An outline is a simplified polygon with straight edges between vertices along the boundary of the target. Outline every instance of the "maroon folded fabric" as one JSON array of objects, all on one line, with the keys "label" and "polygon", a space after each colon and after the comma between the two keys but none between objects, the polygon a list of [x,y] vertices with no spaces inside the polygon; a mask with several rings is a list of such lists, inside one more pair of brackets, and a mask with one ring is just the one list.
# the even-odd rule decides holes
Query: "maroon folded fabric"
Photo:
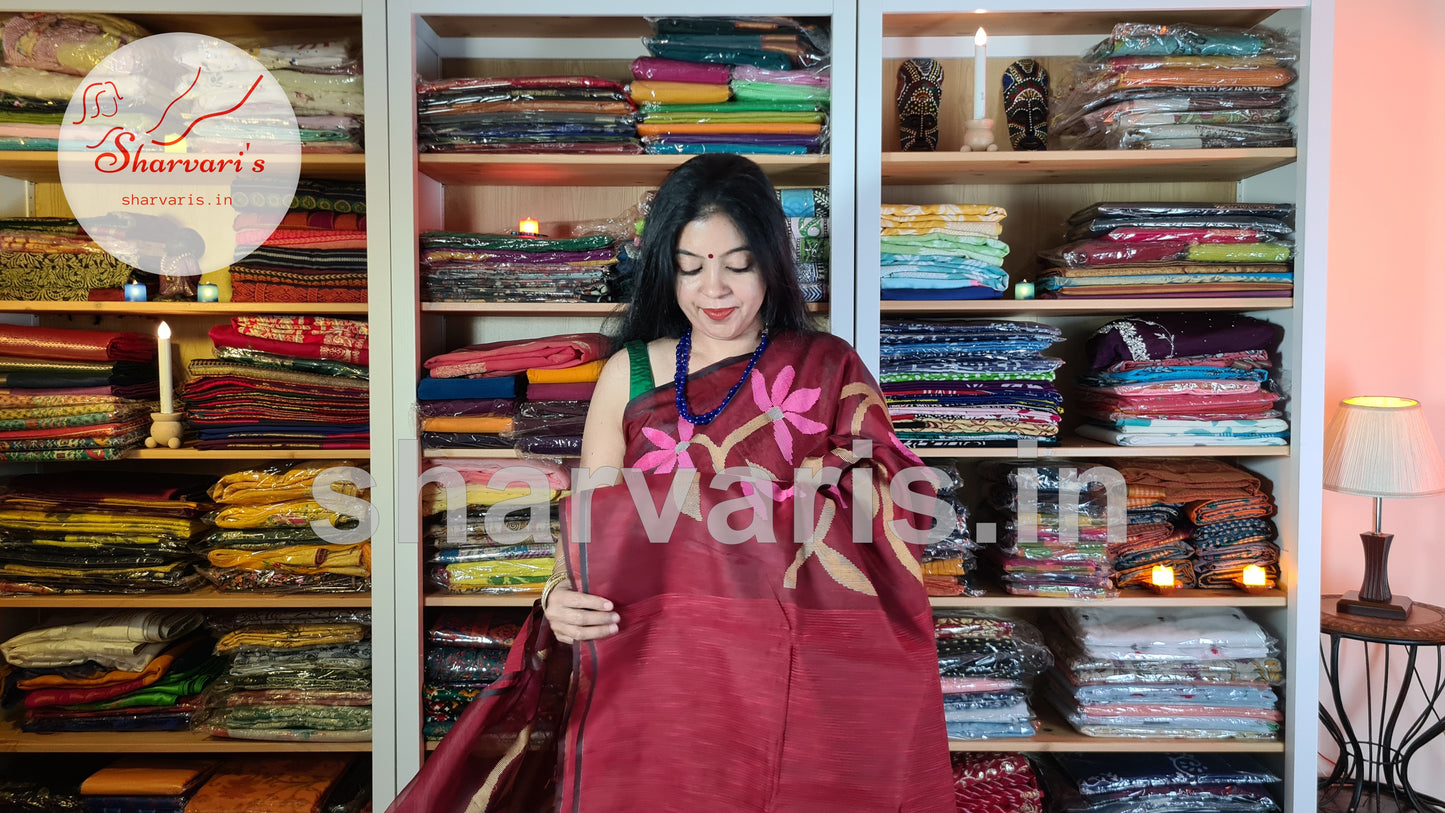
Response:
[{"label": "maroon folded fabric", "polygon": [[634,77],[640,80],[663,81],[727,85],[731,78],[731,69],[728,64],[698,63],[654,57],[640,57],[632,62],[631,69]]},{"label": "maroon folded fabric", "polygon": [[595,382],[590,383],[555,383],[527,384],[527,397],[531,400],[551,400],[590,401],[596,386]]},{"label": "maroon folded fabric", "polygon": [[128,332],[48,328],[0,324],[0,354],[28,358],[93,361],[151,361],[157,355],[157,339],[156,335]]},{"label": "maroon folded fabric", "polygon": [[599,333],[576,333],[559,335],[524,341],[502,341],[466,347],[430,358],[423,364],[434,378],[487,377],[510,375],[532,369],[564,369],[604,358],[610,354],[610,339]]}]

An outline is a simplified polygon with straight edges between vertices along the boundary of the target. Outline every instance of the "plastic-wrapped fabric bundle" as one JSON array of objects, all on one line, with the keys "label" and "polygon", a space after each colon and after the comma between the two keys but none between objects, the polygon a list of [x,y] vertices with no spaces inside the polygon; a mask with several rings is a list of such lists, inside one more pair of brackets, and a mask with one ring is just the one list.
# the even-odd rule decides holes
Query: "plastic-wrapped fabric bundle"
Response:
[{"label": "plastic-wrapped fabric bundle", "polygon": [[445,735],[470,703],[501,674],[509,650],[522,628],[526,615],[524,610],[502,609],[446,610],[427,625],[423,699],[424,737],[437,740]]},{"label": "plastic-wrapped fabric bundle", "polygon": [[1273,813],[1280,809],[1271,792],[1281,779],[1252,756],[1244,754],[1181,753],[1143,753],[1099,755],[1085,754],[1054,754],[1040,774],[1054,810],[1066,813]]},{"label": "plastic-wrapped fabric bundle", "polygon": [[828,40],[824,31],[786,19],[662,18],[652,20],[654,35],[642,41],[652,55],[634,61],[629,95],[640,108],[641,119],[637,128],[646,152],[656,154],[696,154],[713,152],[790,155],[827,152],[829,103]]},{"label": "plastic-wrapped fabric bundle", "polygon": [[1008,245],[997,239],[1002,230],[1001,223],[1006,214],[1001,207],[982,205],[909,205],[883,204],[880,218],[882,295],[884,299],[912,300],[921,299],[999,299],[1008,286],[1008,276],[1001,266],[1009,251]]},{"label": "plastic-wrapped fabric bundle", "polygon": [[1281,682],[1277,641],[1241,612],[1232,608],[1181,610],[1158,608],[1121,608],[1111,611],[1071,608],[1052,613],[1047,631],[1059,640],[1056,663],[1041,693],[1080,731],[1085,735],[1166,738],[1271,740],[1278,737],[1282,717],[1271,685]]},{"label": "plastic-wrapped fabric bundle", "polygon": [[1264,28],[1244,30],[1184,24],[1157,25],[1120,22],[1109,37],[1094,47],[1077,67],[1069,87],[1059,89],[1061,98],[1049,130],[1066,149],[1143,149],[1294,146],[1294,128],[1288,118],[1297,46],[1283,35]]},{"label": "plastic-wrapped fabric bundle", "polygon": [[1097,203],[1070,216],[1067,243],[1039,253],[1049,265],[1038,277],[1041,298],[1116,297],[1168,298],[1198,296],[1255,297],[1292,295],[1293,224],[1294,208],[1291,204],[1207,203],[1156,204],[1148,203]]},{"label": "plastic-wrapped fabric bundle", "polygon": [[952,755],[955,799],[959,813],[971,813],[984,810],[1000,813],[1043,813],[1043,797],[1033,765],[1025,755],[1013,753],[981,753],[960,753]]},{"label": "plastic-wrapped fabric bundle", "polygon": [[595,76],[543,76],[506,78],[468,78],[418,82],[418,137],[421,150],[435,152],[589,153],[635,154],[642,151],[637,140],[636,107],[619,83]]},{"label": "plastic-wrapped fabric bundle", "polygon": [[233,618],[218,616],[208,622],[221,637],[215,649],[230,659],[225,673],[212,688],[212,712],[200,725],[211,736],[262,741],[367,741],[371,735],[371,684],[370,613],[365,611],[317,611],[239,613]]},{"label": "plastic-wrapped fabric bundle", "polygon": [[1036,677],[1051,665],[1052,657],[1037,629],[1027,622],[1004,619],[972,612],[941,612],[935,614],[935,633],[939,655],[940,674],[944,684],[945,721],[950,739],[977,739],[1027,737],[1036,733],[1036,721],[1028,702],[1028,688]]}]

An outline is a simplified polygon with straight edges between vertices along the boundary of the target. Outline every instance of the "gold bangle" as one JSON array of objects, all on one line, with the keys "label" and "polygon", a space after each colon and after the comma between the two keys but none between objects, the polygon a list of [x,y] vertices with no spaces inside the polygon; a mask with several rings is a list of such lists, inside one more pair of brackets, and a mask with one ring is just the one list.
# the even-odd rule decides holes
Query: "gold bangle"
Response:
[{"label": "gold bangle", "polygon": [[554,573],[550,576],[545,584],[540,597],[540,605],[545,613],[547,606],[547,602],[550,595],[557,586],[567,582],[567,576],[564,571],[559,573]]}]

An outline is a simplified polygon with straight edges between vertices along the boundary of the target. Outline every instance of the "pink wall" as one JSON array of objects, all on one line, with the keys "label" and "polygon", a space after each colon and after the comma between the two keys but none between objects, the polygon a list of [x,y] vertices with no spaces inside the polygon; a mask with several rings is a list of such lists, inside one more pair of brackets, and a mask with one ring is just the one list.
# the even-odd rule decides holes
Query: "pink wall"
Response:
[{"label": "pink wall", "polygon": [[[1438,243],[1445,234],[1445,3],[1435,0],[1338,0],[1336,7],[1330,214],[1326,420],[1344,397],[1366,394],[1402,395],[1420,400],[1438,444],[1445,439],[1445,253]],[[1383,531],[1395,534],[1389,570],[1392,591],[1445,607],[1445,496],[1385,501]],[[1323,506],[1323,593],[1337,593],[1359,587],[1362,556],[1358,533],[1370,528],[1372,500],[1325,491]],[[1411,775],[1419,789],[1438,795],[1445,791],[1445,745],[1438,741],[1411,764]],[[1363,677],[1356,672],[1341,682],[1357,709],[1363,705]],[[1329,750],[1322,733],[1321,749]]]}]

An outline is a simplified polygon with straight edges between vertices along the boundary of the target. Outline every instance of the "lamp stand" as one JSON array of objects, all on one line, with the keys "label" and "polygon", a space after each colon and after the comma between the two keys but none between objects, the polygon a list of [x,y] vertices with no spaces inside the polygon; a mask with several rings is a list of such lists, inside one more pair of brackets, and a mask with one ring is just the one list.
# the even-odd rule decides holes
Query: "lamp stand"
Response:
[{"label": "lamp stand", "polygon": [[1408,617],[1412,601],[1408,597],[1392,595],[1388,582],[1387,565],[1389,550],[1394,535],[1380,532],[1382,513],[1382,498],[1375,497],[1375,522],[1374,531],[1361,534],[1365,563],[1365,572],[1360,590],[1347,592],[1337,602],[1337,613],[1403,621]]}]

